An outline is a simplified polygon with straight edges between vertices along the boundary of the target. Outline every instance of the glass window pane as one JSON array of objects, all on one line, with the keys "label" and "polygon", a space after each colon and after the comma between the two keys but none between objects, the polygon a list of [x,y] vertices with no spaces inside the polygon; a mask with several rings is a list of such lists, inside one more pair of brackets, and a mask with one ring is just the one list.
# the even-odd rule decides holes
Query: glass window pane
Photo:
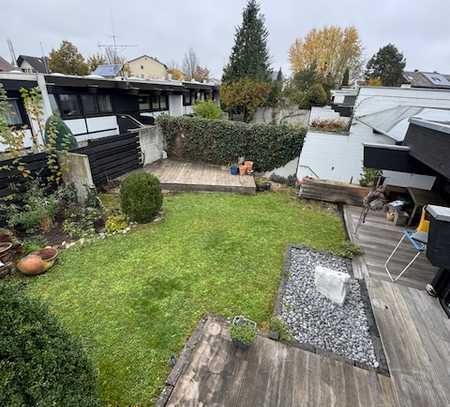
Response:
[{"label": "glass window pane", "polygon": [[167,105],[167,96],[163,95],[161,95],[160,98],[160,109],[163,110],[167,110],[168,106]]},{"label": "glass window pane", "polygon": [[66,94],[62,94],[58,96],[60,100],[61,114],[64,116],[80,116],[81,112],[77,96],[75,95]]},{"label": "glass window pane", "polygon": [[158,110],[160,109],[159,102],[159,95],[153,95],[152,100],[152,110]]},{"label": "glass window pane", "polygon": [[82,104],[83,106],[83,110],[85,114],[93,114],[98,113],[98,109],[95,96],[93,95],[81,95]]},{"label": "glass window pane", "polygon": [[139,99],[139,110],[150,110],[150,100],[149,96],[140,96]]},{"label": "glass window pane", "polygon": [[11,126],[15,125],[19,125],[23,123],[22,119],[18,105],[17,100],[12,99],[8,99],[10,100],[7,100],[9,107],[9,111],[6,112],[6,118],[7,124]]},{"label": "glass window pane", "polygon": [[99,108],[100,112],[106,113],[108,112],[112,112],[112,106],[111,99],[109,95],[98,95],[98,100]]}]

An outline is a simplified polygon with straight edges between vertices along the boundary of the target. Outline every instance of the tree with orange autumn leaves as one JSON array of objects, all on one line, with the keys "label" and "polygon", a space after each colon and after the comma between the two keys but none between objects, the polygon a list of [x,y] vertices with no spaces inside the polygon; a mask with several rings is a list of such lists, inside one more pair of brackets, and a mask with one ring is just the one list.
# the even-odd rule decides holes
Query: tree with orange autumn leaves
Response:
[{"label": "tree with orange autumn leaves", "polygon": [[329,80],[335,85],[341,85],[346,69],[349,69],[352,77],[356,77],[360,74],[362,66],[362,46],[357,29],[352,26],[344,28],[336,26],[327,26],[320,29],[313,29],[303,38],[297,38],[289,50],[289,60],[294,74],[305,70],[314,65],[316,66],[316,72],[319,77]]}]

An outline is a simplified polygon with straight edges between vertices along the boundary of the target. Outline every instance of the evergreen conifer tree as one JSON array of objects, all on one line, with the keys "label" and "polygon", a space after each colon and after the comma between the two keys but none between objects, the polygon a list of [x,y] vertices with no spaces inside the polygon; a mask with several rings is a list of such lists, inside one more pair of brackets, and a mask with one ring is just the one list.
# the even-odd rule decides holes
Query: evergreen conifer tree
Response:
[{"label": "evergreen conifer tree", "polygon": [[267,45],[268,31],[265,26],[264,17],[260,12],[260,7],[256,0],[250,0],[243,12],[243,21],[241,26],[237,28],[235,36],[235,44],[233,47],[229,62],[224,69],[223,78],[223,82],[227,83],[244,78],[248,78],[260,81],[271,81],[270,57]]}]

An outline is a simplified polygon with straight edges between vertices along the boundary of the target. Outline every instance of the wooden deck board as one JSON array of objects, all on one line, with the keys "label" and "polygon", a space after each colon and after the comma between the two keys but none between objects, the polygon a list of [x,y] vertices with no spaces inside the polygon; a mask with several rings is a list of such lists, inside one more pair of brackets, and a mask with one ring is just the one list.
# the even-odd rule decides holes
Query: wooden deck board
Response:
[{"label": "wooden deck board", "polygon": [[[402,407],[437,407],[450,406],[450,321],[445,314],[436,298],[430,297],[424,290],[426,283],[430,282],[436,271],[424,255],[398,282],[394,283],[389,279],[384,268],[384,262],[400,238],[402,228],[394,226],[378,214],[369,214],[366,223],[360,226],[357,234],[352,233],[358,220],[361,208],[345,206],[344,217],[351,240],[363,248],[364,254],[353,261],[356,272],[366,280],[369,295],[391,375],[390,379],[392,386],[385,389],[385,395],[392,389],[391,399]],[[392,261],[392,269],[398,272],[413,256],[414,250],[406,244]]]},{"label": "wooden deck board", "polygon": [[184,162],[169,160],[163,160],[144,167],[145,171],[152,173],[160,179],[162,189],[170,191],[231,192],[246,194],[256,194],[256,185],[253,176],[234,176],[230,174],[228,170],[218,166],[205,164]]},{"label": "wooden deck board", "polygon": [[[385,220],[382,213],[369,213],[365,223],[360,226],[357,234],[354,233],[355,228],[361,212],[361,208],[352,206],[344,206],[344,216],[349,234],[351,240],[362,248],[364,252],[363,259],[357,261],[361,264],[356,264],[357,271],[366,266],[368,276],[382,280],[389,280],[388,276],[384,268],[384,264],[387,258],[401,237],[401,231],[405,228],[398,227]],[[431,281],[437,269],[433,267],[424,254],[423,254],[397,283],[404,285],[420,289],[424,289],[427,283]],[[391,261],[390,266],[394,275],[398,274],[414,256],[415,252],[408,242],[404,242],[397,254]]]},{"label": "wooden deck board", "polygon": [[166,406],[254,406],[283,407],[296,406],[377,407],[398,406],[393,402],[391,384],[373,371],[364,370],[343,362],[279,343],[260,336],[252,347],[247,352],[234,348],[229,337],[227,324],[223,321],[209,317],[204,327],[204,333],[191,357],[190,362],[174,387]]}]

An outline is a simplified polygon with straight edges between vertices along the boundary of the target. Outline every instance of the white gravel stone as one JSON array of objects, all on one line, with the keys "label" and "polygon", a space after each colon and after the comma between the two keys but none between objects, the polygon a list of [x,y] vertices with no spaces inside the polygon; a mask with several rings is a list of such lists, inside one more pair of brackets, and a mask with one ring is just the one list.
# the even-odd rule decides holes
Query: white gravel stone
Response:
[{"label": "white gravel stone", "polygon": [[376,358],[374,347],[369,329],[365,306],[358,281],[350,278],[347,297],[344,304],[340,306],[332,302],[315,288],[315,267],[320,266],[343,272],[348,273],[347,263],[344,259],[328,254],[321,253],[305,248],[292,248],[289,254],[290,264],[282,298],[281,316],[286,323],[291,333],[298,342],[308,344],[325,351],[331,352],[349,359],[360,362],[372,367],[378,367],[379,363]]}]

